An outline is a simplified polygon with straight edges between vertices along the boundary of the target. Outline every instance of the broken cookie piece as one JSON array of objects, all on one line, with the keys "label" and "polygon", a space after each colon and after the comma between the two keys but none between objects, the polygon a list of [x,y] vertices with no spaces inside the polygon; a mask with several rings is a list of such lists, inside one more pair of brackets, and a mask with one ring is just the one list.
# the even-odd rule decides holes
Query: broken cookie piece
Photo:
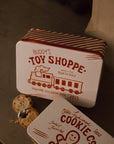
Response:
[{"label": "broken cookie piece", "polygon": [[18,114],[18,119],[19,123],[22,127],[27,128],[29,125],[39,114],[37,110],[34,108],[31,107],[24,109],[20,112]]}]

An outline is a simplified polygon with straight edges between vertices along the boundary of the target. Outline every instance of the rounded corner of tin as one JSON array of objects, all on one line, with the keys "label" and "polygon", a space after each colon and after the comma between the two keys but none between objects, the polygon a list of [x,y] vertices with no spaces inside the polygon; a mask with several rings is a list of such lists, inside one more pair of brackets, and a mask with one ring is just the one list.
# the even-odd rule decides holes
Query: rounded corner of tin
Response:
[{"label": "rounded corner of tin", "polygon": [[26,130],[28,135],[31,135],[31,126],[29,125]]},{"label": "rounded corner of tin", "polygon": [[16,49],[22,42],[22,40],[19,40],[16,44]]},{"label": "rounded corner of tin", "polygon": [[94,108],[96,104],[96,99],[95,101],[91,101],[91,104],[88,105],[88,108]]},{"label": "rounded corner of tin", "polygon": [[24,93],[18,85],[19,84],[17,84],[16,88],[18,92],[23,93]]},{"label": "rounded corner of tin", "polygon": [[34,138],[32,134],[31,126],[29,125],[26,130],[27,134],[31,137],[29,138],[33,138],[31,139],[34,140]]}]

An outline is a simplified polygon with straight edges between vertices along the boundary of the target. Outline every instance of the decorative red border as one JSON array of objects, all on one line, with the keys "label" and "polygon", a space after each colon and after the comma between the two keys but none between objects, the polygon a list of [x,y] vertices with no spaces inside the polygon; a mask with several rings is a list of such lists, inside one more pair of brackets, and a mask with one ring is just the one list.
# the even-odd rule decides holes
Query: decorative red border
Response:
[{"label": "decorative red border", "polygon": [[89,53],[87,52],[92,53],[99,55],[103,60],[104,56],[102,54],[96,51],[91,51],[89,50],[76,47],[65,46],[63,45],[54,44],[46,42],[43,42],[38,40],[24,39],[22,37],[21,41],[24,41],[38,43],[48,45],[58,47],[64,48],[68,49],[81,51]]}]

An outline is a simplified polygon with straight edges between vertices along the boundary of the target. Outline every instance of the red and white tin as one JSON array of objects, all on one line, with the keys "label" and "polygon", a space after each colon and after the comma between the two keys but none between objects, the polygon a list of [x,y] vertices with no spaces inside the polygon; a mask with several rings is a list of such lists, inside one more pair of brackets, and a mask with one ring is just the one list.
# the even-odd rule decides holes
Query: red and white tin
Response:
[{"label": "red and white tin", "polygon": [[66,100],[62,98],[57,98],[31,123],[27,129],[27,132],[30,137],[34,140],[36,144],[114,144],[114,138],[96,124],[81,112],[75,107],[72,105]]},{"label": "red and white tin", "polygon": [[90,107],[94,106],[96,100],[99,83],[100,77],[103,61],[104,51],[105,45],[106,45],[104,41],[97,39],[66,34],[48,31],[37,29],[32,29],[16,44],[16,69],[17,89],[22,93],[28,94],[48,99],[53,99],[60,95],[68,99],[73,103],[81,106]]}]

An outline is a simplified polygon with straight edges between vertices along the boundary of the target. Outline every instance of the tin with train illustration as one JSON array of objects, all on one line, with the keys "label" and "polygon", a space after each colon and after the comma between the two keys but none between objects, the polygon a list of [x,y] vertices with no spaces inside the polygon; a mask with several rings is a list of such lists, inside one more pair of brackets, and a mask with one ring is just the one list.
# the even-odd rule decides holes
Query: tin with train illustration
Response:
[{"label": "tin with train illustration", "polygon": [[60,33],[43,30],[37,29],[30,29],[26,35],[16,44],[16,80],[17,88],[19,92],[39,97],[53,100],[60,95],[64,97],[74,104],[86,107],[90,107],[94,106],[96,101],[99,84],[104,54],[105,42],[101,40],[85,37],[79,36]]}]

